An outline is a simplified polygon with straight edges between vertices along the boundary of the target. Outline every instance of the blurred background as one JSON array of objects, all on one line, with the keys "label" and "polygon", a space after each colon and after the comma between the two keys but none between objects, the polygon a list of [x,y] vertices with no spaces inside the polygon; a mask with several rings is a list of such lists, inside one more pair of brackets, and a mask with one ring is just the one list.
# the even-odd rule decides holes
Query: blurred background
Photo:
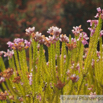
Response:
[{"label": "blurred background", "polygon": [[0,0],[0,50],[2,50],[6,51],[7,47],[6,43],[9,41],[12,41],[13,39],[18,37],[22,38],[27,38],[27,36],[25,34],[25,29],[29,27],[35,26],[36,27],[36,31],[39,31],[43,33],[41,34],[47,35],[47,33],[46,32],[49,27],[53,26],[57,26],[61,28],[62,28],[63,32],[61,32],[68,35],[73,33],[71,31],[73,26],[77,26],[82,25],[83,30],[89,34],[89,30],[87,29],[89,25],[89,23],[85,22],[89,19],[94,19],[94,17],[96,14],[96,8],[99,7],[103,8],[103,0]]}]

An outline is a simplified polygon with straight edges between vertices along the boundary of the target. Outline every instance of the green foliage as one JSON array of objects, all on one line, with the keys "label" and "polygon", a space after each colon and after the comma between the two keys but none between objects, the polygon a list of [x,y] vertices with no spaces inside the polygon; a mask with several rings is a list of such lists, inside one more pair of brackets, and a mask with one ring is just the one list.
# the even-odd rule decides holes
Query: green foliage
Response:
[{"label": "green foliage", "polygon": [[[13,57],[8,59],[9,65],[9,69],[6,70],[2,57],[0,57],[0,69],[2,74],[0,74],[1,76],[5,77],[5,82],[2,82],[1,84],[3,88],[7,93],[5,91],[4,97],[0,96],[1,101],[0,102],[5,103],[8,101],[11,103],[15,102],[16,103],[22,103],[20,102],[27,103],[59,103],[60,101],[60,95],[88,95],[92,92],[96,92],[96,94],[101,95],[103,94],[103,82],[102,78],[103,74],[103,54],[102,37],[100,37],[100,32],[102,25],[102,20],[100,15],[98,24],[95,31],[94,35],[90,37],[88,52],[84,53],[85,49],[84,46],[80,40],[78,40],[80,34],[80,32],[78,36],[75,36],[76,44],[71,40],[75,40],[69,36],[69,43],[68,43],[64,41],[60,42],[59,39],[54,43],[51,43],[48,47],[47,45],[47,50],[48,51],[44,50],[44,43],[38,43],[40,42],[35,40],[35,37],[36,33],[32,33],[30,38],[31,40],[31,44],[28,50],[24,48],[14,49],[14,55]],[[97,45],[99,41],[100,51],[100,58],[98,58],[97,53]],[[29,53],[29,62],[25,59],[28,55]],[[48,52],[48,59],[46,59],[45,53]],[[92,65],[91,66],[92,60],[94,60],[94,64]],[[45,39],[47,39],[43,36],[39,37]],[[86,54],[86,58],[82,57]],[[12,75],[8,76],[10,72],[11,74]],[[38,48],[38,44],[40,45]],[[2,89],[0,89],[0,91],[2,91]],[[21,45],[24,46],[24,44]],[[0,92],[2,94],[4,93]],[[81,40],[83,39],[82,37]],[[90,89],[87,88],[92,88]]]}]

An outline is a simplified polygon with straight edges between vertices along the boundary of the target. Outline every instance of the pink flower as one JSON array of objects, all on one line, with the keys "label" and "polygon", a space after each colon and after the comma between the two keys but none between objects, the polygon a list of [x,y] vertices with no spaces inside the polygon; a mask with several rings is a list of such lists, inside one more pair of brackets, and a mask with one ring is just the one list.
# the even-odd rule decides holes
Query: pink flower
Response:
[{"label": "pink flower", "polygon": [[36,98],[40,101],[41,101],[41,94],[38,94]]},{"label": "pink flower", "polygon": [[34,36],[34,40],[39,43],[42,44],[46,41],[44,40],[45,36],[43,35],[41,34],[43,33],[36,32],[36,34]]},{"label": "pink flower", "polygon": [[47,32],[48,33],[50,34],[53,33],[54,26],[53,26],[49,28]]},{"label": "pink flower", "polygon": [[79,62],[76,67],[76,71],[77,69],[80,74],[80,67]]},{"label": "pink flower", "polygon": [[10,57],[11,59],[14,54],[14,51],[12,49],[11,52],[8,48],[6,53],[5,51],[4,53],[4,57],[7,57],[8,55],[8,60]]},{"label": "pink flower", "polygon": [[95,27],[94,29],[90,28],[87,29],[90,30],[91,34],[92,37],[95,32]]},{"label": "pink flower", "polygon": [[70,78],[73,82],[77,82],[79,80],[79,76],[77,76],[74,74],[70,76]]},{"label": "pink flower", "polygon": [[71,73],[69,69],[68,69],[66,73],[69,77],[70,74]]},{"label": "pink flower", "polygon": [[100,14],[101,12],[101,8],[99,7],[98,6],[97,10]]},{"label": "pink flower", "polygon": [[4,82],[5,80],[5,78],[4,77],[0,77],[0,83]]},{"label": "pink flower", "polygon": [[89,43],[87,41],[83,39],[82,42],[83,45],[85,45]]},{"label": "pink flower", "polygon": [[29,35],[35,31],[35,27],[30,28],[29,26],[29,28],[25,30],[27,35]]},{"label": "pink flower", "polygon": [[93,17],[98,18],[99,17],[99,13],[98,13]]},{"label": "pink flower", "polygon": [[76,43],[77,43],[76,39],[75,38],[71,38],[71,42]]},{"label": "pink flower", "polygon": [[101,15],[101,19],[103,19],[103,12]]},{"label": "pink flower", "polygon": [[15,41],[11,42],[12,41],[7,42],[8,47],[12,48],[10,49],[17,48],[17,46],[23,42],[24,42],[24,39],[22,38],[17,38],[13,40]]},{"label": "pink flower", "polygon": [[82,31],[83,37],[86,41],[87,40],[89,39],[89,36],[88,38],[87,33],[83,32]]},{"label": "pink flower", "polygon": [[94,88],[91,87],[89,88],[88,89],[88,90],[92,90]]},{"label": "pink flower", "polygon": [[85,86],[88,86],[88,84],[85,84]]},{"label": "pink flower", "polygon": [[53,39],[55,42],[59,40],[59,37],[58,37],[54,35],[53,36],[52,35]]},{"label": "pink flower", "polygon": [[55,36],[59,36],[62,30],[61,28],[55,27],[53,30],[53,32]]},{"label": "pink flower", "polygon": [[25,45],[29,47],[30,47],[30,45],[31,43],[26,40],[24,40]]},{"label": "pink flower", "polygon": [[48,33],[52,35],[55,35],[57,38],[61,33],[62,29],[57,27],[52,26],[52,27],[49,28],[47,32]]},{"label": "pink flower", "polygon": [[32,85],[32,73],[30,73],[29,78],[29,84]]},{"label": "pink flower", "polygon": [[91,98],[95,98],[97,94],[95,93],[97,92],[92,93],[94,92],[91,92],[89,97]]},{"label": "pink flower", "polygon": [[47,62],[46,65],[49,66],[49,62]]},{"label": "pink flower", "polygon": [[82,30],[81,28],[81,24],[80,26],[73,27],[73,30],[72,31],[75,36],[78,36]]},{"label": "pink flower", "polygon": [[60,37],[59,41],[60,40],[62,42],[69,42],[69,38],[65,35],[61,34]]},{"label": "pink flower", "polygon": [[53,36],[49,36],[49,38],[48,38],[50,42],[54,44],[55,43],[57,43],[55,42],[59,40],[59,37],[56,37],[54,34]]},{"label": "pink flower", "polygon": [[21,82],[19,83],[22,85],[25,83]]},{"label": "pink flower", "polygon": [[14,42],[13,44],[10,40],[8,43],[7,41],[8,48],[9,46],[12,50],[12,46],[14,46]]},{"label": "pink flower", "polygon": [[100,59],[100,51],[96,51],[98,59],[99,57]]},{"label": "pink flower", "polygon": [[40,48],[40,44],[38,44],[37,46],[38,50]]},{"label": "pink flower", "polygon": [[64,55],[64,61],[66,59],[66,55]]},{"label": "pink flower", "polygon": [[98,20],[87,20],[87,22],[90,22],[90,26],[92,26],[94,23],[95,27],[96,27],[98,23]]},{"label": "pink flower", "polygon": [[14,43],[18,43],[17,44],[24,41],[24,39],[22,38],[16,38],[15,40],[14,38]]},{"label": "pink flower", "polygon": [[47,37],[45,37],[44,45],[45,44],[48,48],[51,44],[51,42],[49,38]]},{"label": "pink flower", "polygon": [[100,36],[103,36],[103,30],[100,31]]},{"label": "pink flower", "polygon": [[41,34],[43,33],[36,32],[35,37],[38,41],[39,37],[40,39],[42,35]]},{"label": "pink flower", "polygon": [[98,18],[101,14],[101,19],[103,19],[103,8],[102,10],[99,6],[97,9],[98,13],[96,14],[95,18]]},{"label": "pink flower", "polygon": [[15,49],[19,50],[22,50],[22,48],[28,49],[26,48],[30,47],[31,42],[28,41],[23,39],[24,38],[16,38],[16,40],[15,38],[13,42],[8,41],[10,42],[6,43],[8,44],[8,48],[9,47],[12,49],[17,50]]},{"label": "pink flower", "polygon": [[77,40],[82,42],[83,46],[84,45],[88,44],[87,40],[90,38],[87,36],[87,33],[83,32],[81,34],[80,32],[79,38]]},{"label": "pink flower", "polygon": [[45,41],[46,40],[42,39],[38,41],[39,42],[37,43],[44,44]]}]

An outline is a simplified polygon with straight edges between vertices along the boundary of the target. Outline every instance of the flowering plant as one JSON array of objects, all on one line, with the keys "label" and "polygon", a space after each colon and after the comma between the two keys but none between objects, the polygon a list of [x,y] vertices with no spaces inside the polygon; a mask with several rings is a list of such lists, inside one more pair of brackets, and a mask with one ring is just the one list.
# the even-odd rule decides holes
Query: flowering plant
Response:
[{"label": "flowering plant", "polygon": [[[103,74],[103,54],[102,56],[103,51],[103,47],[102,40],[103,30],[101,30],[102,25],[103,15],[101,8],[97,8],[98,14],[94,17],[99,17],[99,19],[97,20],[90,20],[86,21],[91,23],[90,24],[91,28],[88,28],[91,32],[89,44],[89,48],[84,48],[84,45],[87,45],[89,37],[87,35],[81,28],[81,24],[80,26],[73,27],[72,31],[74,35],[73,39],[69,34],[69,38],[65,34],[61,34],[62,30],[61,28],[55,27],[53,26],[49,28],[47,32],[51,36],[46,37],[39,32],[35,32],[35,27],[30,28],[26,29],[26,34],[30,37],[30,41],[25,40],[22,38],[16,38],[13,42],[9,41],[7,44],[10,49],[10,51],[8,48],[7,52],[1,51],[0,52],[0,83],[4,89],[0,89],[0,103],[5,103],[9,101],[12,103],[14,102],[17,103],[59,103],[60,101],[60,95],[81,95],[85,94],[86,95],[90,94],[92,96],[91,97],[97,94],[99,95],[103,94],[103,82],[102,78]],[[9,67],[6,69],[2,56],[7,57],[8,57],[8,59]],[[101,50],[97,51],[97,44],[99,40],[99,45],[100,49]],[[29,61],[27,61],[28,53],[29,50]]]}]

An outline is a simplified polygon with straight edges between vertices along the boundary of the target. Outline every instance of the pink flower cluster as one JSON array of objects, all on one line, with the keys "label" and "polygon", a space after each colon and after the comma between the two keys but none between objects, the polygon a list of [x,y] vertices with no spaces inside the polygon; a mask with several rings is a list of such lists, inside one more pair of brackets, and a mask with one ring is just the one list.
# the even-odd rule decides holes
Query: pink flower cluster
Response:
[{"label": "pink flower cluster", "polygon": [[62,42],[69,42],[69,38],[65,35],[61,34],[60,37],[59,41],[60,40]]},{"label": "pink flower cluster", "polygon": [[71,38],[71,43],[72,43],[76,44],[77,42],[77,40],[75,38]]},{"label": "pink flower cluster", "polygon": [[91,34],[92,37],[95,32],[95,30],[98,24],[98,20],[87,20],[87,22],[89,22],[91,27],[93,28],[87,28],[90,30]]},{"label": "pink flower cluster", "polygon": [[98,12],[95,17],[96,18],[98,18],[100,15],[102,20],[103,18],[103,8],[102,10],[99,6],[97,9],[97,13]]},{"label": "pink flower cluster", "polygon": [[37,42],[41,44],[43,44],[45,42],[44,38],[45,36],[41,34],[43,33],[36,32],[36,33],[32,35],[33,39]]},{"label": "pink flower cluster", "polygon": [[[49,28],[47,32],[48,33],[52,36],[44,37],[46,36],[42,35],[42,33],[38,32],[35,33],[32,29],[36,27],[26,29],[26,34],[28,34],[28,32],[31,33],[32,38],[37,42],[40,44],[43,44],[47,46],[48,48],[51,44],[55,44],[59,39],[62,43],[63,42],[69,43],[68,42],[72,43],[71,45],[67,44],[69,47],[69,48],[75,47],[76,47],[76,44],[77,40],[74,38],[75,39],[72,38],[69,42],[69,38],[65,35],[61,34],[62,29],[54,26],[53,26]],[[73,27],[72,33],[73,32],[75,36],[79,36],[78,40],[80,40],[83,44],[84,45],[88,44],[88,42],[86,40],[90,39],[89,38],[85,32],[81,32],[84,30],[81,29],[81,25],[79,26]],[[9,46],[12,46],[14,44],[10,43],[9,42]],[[75,44],[73,47],[73,43]]]},{"label": "pink flower cluster", "polygon": [[[87,20],[88,23],[89,21],[91,28],[89,27],[88,29],[90,30],[91,34],[92,37],[95,32],[96,28],[98,24],[98,20]],[[103,36],[103,30],[101,30],[100,33],[100,37]]]},{"label": "pink flower cluster", "polygon": [[66,45],[69,51],[70,49],[70,51],[76,48],[77,46],[77,42],[75,38],[71,38],[71,39],[68,44],[67,42]]},{"label": "pink flower cluster", "polygon": [[[49,28],[47,32],[48,33],[52,35],[53,36],[46,37],[43,35],[41,35],[43,34],[38,32],[34,33],[33,34],[33,31],[31,35],[34,40],[40,44],[45,44],[48,48],[51,44],[52,43],[56,43],[57,40],[58,42],[60,34],[62,30],[60,29],[62,28],[55,27],[53,26]],[[30,28],[29,27],[29,29],[30,29]],[[27,30],[26,29],[26,31],[27,31]],[[27,33],[26,32],[26,34],[27,34]]]},{"label": "pink flower cluster", "polygon": [[72,33],[76,36],[78,36],[79,35],[81,31],[84,31],[81,29],[81,25],[79,26],[73,27]]},{"label": "pink flower cluster", "polygon": [[94,26],[93,25],[96,27],[97,27],[98,21],[99,20],[88,20],[86,21],[90,23],[90,26]]},{"label": "pink flower cluster", "polygon": [[88,44],[87,40],[90,38],[87,36],[87,33],[83,32],[81,34],[80,32],[79,39],[78,37],[77,41],[81,41],[83,45],[84,45]]},{"label": "pink flower cluster", "polygon": [[79,80],[79,76],[77,76],[74,74],[70,76],[70,78],[72,81],[73,82],[77,82]]},{"label": "pink flower cluster", "polygon": [[10,57],[11,59],[14,54],[14,51],[12,49],[11,52],[8,48],[7,51],[8,52],[2,51],[0,51],[0,58],[4,53],[4,57],[8,57],[8,60]]},{"label": "pink flower cluster", "polygon": [[45,40],[45,44],[46,46],[50,46],[51,43],[54,43],[52,44],[57,43],[55,42],[59,40],[59,37],[62,31],[62,29],[57,27],[52,26],[52,27],[49,28],[47,32],[48,33],[53,36],[46,37]]},{"label": "pink flower cluster", "polygon": [[83,45],[89,44],[88,43],[87,41],[89,38],[85,32],[82,32],[82,39],[83,37],[82,42]]},{"label": "pink flower cluster", "polygon": [[48,33],[57,37],[58,36],[61,34],[62,29],[57,27],[52,26],[52,27],[49,28],[47,32]]},{"label": "pink flower cluster", "polygon": [[29,26],[29,28],[25,30],[27,35],[31,35],[35,30],[35,27],[30,28]]},{"label": "pink flower cluster", "polygon": [[13,40],[15,41],[11,42],[12,41],[7,42],[8,47],[10,47],[10,49],[18,50],[22,50],[20,49],[24,48],[26,49],[31,46],[30,45],[31,43],[29,41],[25,40],[22,38],[17,38]]},{"label": "pink flower cluster", "polygon": [[13,54],[14,56],[14,51],[12,49],[11,52],[8,48],[6,53],[5,51],[4,53],[4,57],[8,57],[9,58],[7,59],[12,58]]},{"label": "pink flower cluster", "polygon": [[87,41],[89,38],[85,32],[83,32],[82,28],[81,30],[81,25],[79,26],[73,27],[73,30],[72,31],[75,36],[79,36],[78,37],[77,41],[81,41],[83,45],[89,44],[88,43]]}]

